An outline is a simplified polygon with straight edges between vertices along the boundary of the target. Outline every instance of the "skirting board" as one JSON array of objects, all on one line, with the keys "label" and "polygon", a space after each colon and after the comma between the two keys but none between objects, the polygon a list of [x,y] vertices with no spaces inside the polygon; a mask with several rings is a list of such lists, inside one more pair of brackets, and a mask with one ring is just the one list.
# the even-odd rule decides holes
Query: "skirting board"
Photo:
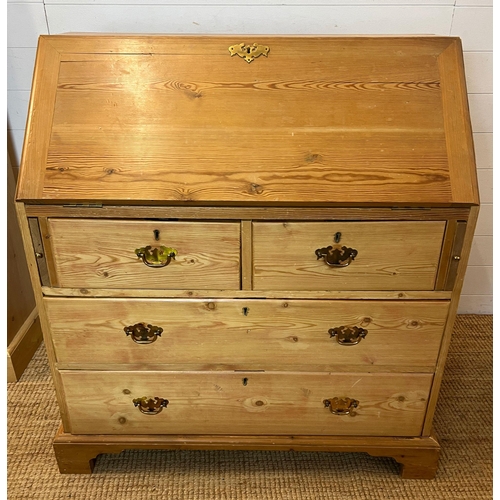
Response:
[{"label": "skirting board", "polygon": [[7,348],[7,382],[17,382],[23,373],[39,346],[42,340],[42,334],[39,317],[36,308],[35,308],[23,324],[8,347]]}]

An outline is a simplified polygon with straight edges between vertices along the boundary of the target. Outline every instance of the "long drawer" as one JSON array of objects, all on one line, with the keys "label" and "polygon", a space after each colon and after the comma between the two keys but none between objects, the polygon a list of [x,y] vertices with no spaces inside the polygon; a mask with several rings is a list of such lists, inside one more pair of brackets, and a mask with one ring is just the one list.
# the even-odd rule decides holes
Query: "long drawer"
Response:
[{"label": "long drawer", "polygon": [[293,373],[177,372],[128,372],[62,371],[61,375],[69,413],[71,432],[78,434],[263,434],[364,435],[416,436],[420,434],[432,379],[432,374]]},{"label": "long drawer", "polygon": [[412,221],[382,222],[253,222],[253,287],[258,290],[434,290],[444,233],[445,223],[440,221]]},{"label": "long drawer", "polygon": [[82,219],[54,219],[47,221],[50,241],[54,279],[59,287],[155,289],[208,289],[212,288],[235,289],[240,288],[240,224],[233,222],[180,222]]},{"label": "long drawer", "polygon": [[448,309],[448,301],[277,300],[243,299],[239,300],[129,299],[44,298],[58,363],[64,367],[107,367],[113,369],[113,365],[126,365],[128,369],[150,369],[155,366],[172,368],[178,366],[188,369],[236,369],[344,371],[434,371]]}]

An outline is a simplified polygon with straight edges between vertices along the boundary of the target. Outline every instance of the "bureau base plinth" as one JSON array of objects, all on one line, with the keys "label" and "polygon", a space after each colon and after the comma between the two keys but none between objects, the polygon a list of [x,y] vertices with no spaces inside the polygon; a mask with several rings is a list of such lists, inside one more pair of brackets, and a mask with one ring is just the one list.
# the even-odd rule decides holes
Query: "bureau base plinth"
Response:
[{"label": "bureau base plinth", "polygon": [[386,437],[314,436],[249,436],[209,435],[76,435],[65,433],[61,426],[54,440],[53,445],[60,472],[67,474],[91,474],[94,467],[96,457],[101,454],[116,453],[131,449],[174,450],[254,450],[279,451],[363,452],[373,456],[392,457],[401,465],[401,477],[408,479],[434,479],[437,470],[440,447],[434,433],[428,437],[414,438]]}]

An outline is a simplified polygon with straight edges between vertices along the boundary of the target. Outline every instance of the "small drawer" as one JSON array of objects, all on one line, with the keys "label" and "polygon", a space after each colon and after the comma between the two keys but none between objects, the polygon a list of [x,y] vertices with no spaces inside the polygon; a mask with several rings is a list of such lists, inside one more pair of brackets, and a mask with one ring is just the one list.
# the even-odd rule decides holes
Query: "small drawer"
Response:
[{"label": "small drawer", "polygon": [[200,370],[247,369],[273,371],[363,371],[434,372],[448,310],[448,301],[413,301],[269,300],[93,299],[69,298],[44,298],[59,367],[75,369],[181,369]]},{"label": "small drawer", "polygon": [[209,289],[213,288],[238,289],[240,285],[240,223],[139,221],[121,220],[66,219],[54,218],[48,220],[48,235],[50,239],[54,280],[59,287],[128,289]]},{"label": "small drawer", "polygon": [[257,222],[253,224],[253,288],[258,290],[434,290],[446,222],[423,221],[409,222],[295,222],[273,223]]},{"label": "small drawer", "polygon": [[300,373],[167,372],[138,372],[60,371],[69,414],[70,432],[78,434],[271,434],[419,436],[421,432],[432,378],[432,374]]}]

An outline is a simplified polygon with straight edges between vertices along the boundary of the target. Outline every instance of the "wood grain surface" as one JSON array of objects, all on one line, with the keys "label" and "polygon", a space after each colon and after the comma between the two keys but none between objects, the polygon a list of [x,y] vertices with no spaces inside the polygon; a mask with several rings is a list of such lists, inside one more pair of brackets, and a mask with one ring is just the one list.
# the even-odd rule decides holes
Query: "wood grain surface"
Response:
[{"label": "wood grain surface", "polygon": [[[51,326],[51,332],[59,367],[72,368],[95,368],[116,370],[116,365],[127,365],[129,369],[143,370],[162,365],[165,370],[181,366],[185,369],[203,369],[212,370],[231,369],[347,371],[434,371],[448,310],[448,301],[429,301],[425,302],[268,300],[84,299],[44,298],[44,302]],[[138,323],[150,324],[164,329],[162,333],[152,344],[138,344],[125,334],[124,328]],[[340,345],[329,333],[329,329],[341,326],[364,328],[368,333],[358,344],[351,346]]]},{"label": "wood grain surface", "polygon": [[[42,135],[49,149],[24,168],[18,198],[60,202],[72,200],[135,201],[254,204],[363,203],[431,203],[445,205],[478,201],[470,164],[456,147],[449,148],[467,134],[467,110],[464,105],[465,88],[455,86],[448,76],[442,82],[442,75],[460,74],[460,48],[454,48],[454,57],[440,57],[455,39],[416,37],[254,37],[272,48],[269,57],[258,58],[250,64],[229,54],[228,47],[235,44],[235,37],[68,37],[48,36],[40,46],[39,59],[55,52],[60,62],[36,73],[45,101],[54,104],[52,126],[43,128],[36,120],[28,129],[28,135]],[[460,180],[463,167],[467,183]]]},{"label": "wood grain surface", "polygon": [[83,288],[55,288],[43,286],[42,291],[43,295],[49,297],[74,297],[87,298],[91,297],[138,298],[181,298],[185,299],[202,298],[208,299],[212,298],[269,299],[309,299],[326,300],[330,299],[341,300],[392,300],[396,301],[413,300],[449,300],[452,296],[452,291],[405,291],[401,290],[379,291],[361,291],[327,290],[312,291],[308,290],[265,290],[230,290],[208,289],[204,290],[182,289],[155,290],[149,289],[105,289]]},{"label": "wood grain surface", "polygon": [[417,438],[373,436],[356,436],[250,435],[227,436],[221,435],[174,435],[170,434],[140,435],[81,435],[65,433],[61,427],[56,435],[53,445],[59,469],[62,474],[90,474],[93,470],[97,455],[105,453],[120,453],[127,449],[148,450],[250,450],[367,453],[376,457],[393,457],[401,466],[401,477],[405,479],[434,479],[437,470],[440,446],[434,433],[430,436]]},{"label": "wood grain surface", "polygon": [[475,204],[479,204],[479,194],[472,132],[466,87],[462,48],[460,39],[455,39],[438,58],[441,77],[444,118],[444,124],[446,133],[451,186],[453,197],[457,202],[471,200]]},{"label": "wood grain surface", "polygon": [[16,197],[24,199],[41,198],[46,170],[46,162],[51,136],[51,126],[53,118],[57,88],[57,84],[60,62],[60,52],[52,46],[47,37],[40,35],[35,65],[22,154]]},{"label": "wood grain surface", "polygon": [[[418,436],[421,431],[432,375],[428,374],[304,373],[203,372],[134,372],[61,371],[70,412],[72,432],[76,434],[171,434],[175,433],[196,434],[259,434],[362,435]],[[332,414],[322,401],[333,397],[353,398],[360,401],[354,415],[341,416]],[[168,406],[156,415],[144,415],[133,405],[133,398],[160,397],[169,400]]]},{"label": "wood grain surface", "polygon": [[[458,219],[466,221],[470,210],[466,207],[442,208],[434,207],[419,208],[403,207],[362,207],[351,204],[347,207],[321,207],[317,208],[305,207],[266,207],[262,206],[242,207],[218,206],[189,206],[184,204],[172,206],[154,206],[154,216],[159,219],[173,219],[254,220],[276,220],[280,221],[299,220],[317,220],[321,221],[330,220],[442,220]],[[79,206],[75,203],[70,205],[26,205],[26,213],[31,217],[39,216],[50,217],[81,218],[151,218],[151,206],[130,205],[112,206],[100,205],[95,207],[87,206]]]},{"label": "wood grain surface", "polygon": [[433,380],[428,409],[426,415],[423,431],[425,435],[430,435],[432,428],[434,415],[438,401],[440,387],[443,379],[446,361],[453,331],[462,288],[465,276],[478,216],[479,210],[479,206],[473,206],[470,210],[470,214],[469,219],[459,254],[460,258],[456,271],[456,275],[454,280],[448,320],[444,331],[442,345],[439,354],[435,375]]},{"label": "wood grain surface", "polygon": [[[90,287],[109,288],[122,287],[138,289],[176,288],[181,287],[240,289],[240,224],[233,222],[189,222],[135,221],[48,219],[48,234],[54,254],[54,266],[60,287]],[[179,254],[164,268],[151,268],[144,264],[134,251],[148,245],[155,247],[163,246],[174,248]],[[159,240],[155,240],[155,230],[159,230]]]},{"label": "wood grain surface", "polygon": [[[240,36],[43,36],[39,43],[17,195],[19,220],[63,424],[62,437],[72,433],[87,450],[83,455],[59,436],[60,470],[83,472],[106,440],[117,452],[121,441],[147,448],[153,435],[163,436],[167,447],[188,435],[182,446],[288,447],[291,436],[303,436],[302,446],[369,450],[394,457],[406,466],[406,477],[433,477],[439,448],[431,436],[432,423],[479,203],[460,39],[450,37],[242,37],[271,47],[270,54],[250,63],[229,54],[228,46],[243,42]],[[175,248],[177,255],[167,266],[156,269],[144,265],[135,250],[146,246]],[[358,253],[347,267],[331,268],[315,252],[330,245],[351,247]],[[162,327],[161,335],[151,344],[136,344],[123,330],[137,323]],[[38,227],[49,279],[41,284],[27,217]],[[342,326],[365,328],[366,336],[356,345],[340,345],[328,330]],[[143,415],[132,401],[143,396],[168,398],[168,406],[157,415]],[[334,415],[323,401],[334,398],[354,398],[360,403],[351,416]],[[376,439],[407,440],[406,448],[376,450]],[[449,262],[456,253],[456,275]]]},{"label": "wood grain surface", "polygon": [[[254,289],[289,290],[392,290],[396,289],[419,290],[433,290],[445,227],[445,222],[423,222],[288,222],[280,223],[254,222],[253,229]],[[317,259],[315,250],[329,246],[345,246],[357,250],[358,254],[349,266],[342,268],[331,268],[321,259]],[[334,244],[334,236],[339,231],[342,236],[338,245]]]},{"label": "wood grain surface", "polygon": [[43,342],[46,350],[58,405],[63,427],[66,432],[70,430],[69,422],[67,418],[68,412],[63,388],[61,384],[60,372],[57,370],[55,354],[52,340],[50,334],[50,329],[44,305],[37,259],[35,255],[29,222],[26,215],[24,203],[16,202],[15,205],[23,242],[25,254],[31,281],[33,288],[35,301],[43,336]]}]

